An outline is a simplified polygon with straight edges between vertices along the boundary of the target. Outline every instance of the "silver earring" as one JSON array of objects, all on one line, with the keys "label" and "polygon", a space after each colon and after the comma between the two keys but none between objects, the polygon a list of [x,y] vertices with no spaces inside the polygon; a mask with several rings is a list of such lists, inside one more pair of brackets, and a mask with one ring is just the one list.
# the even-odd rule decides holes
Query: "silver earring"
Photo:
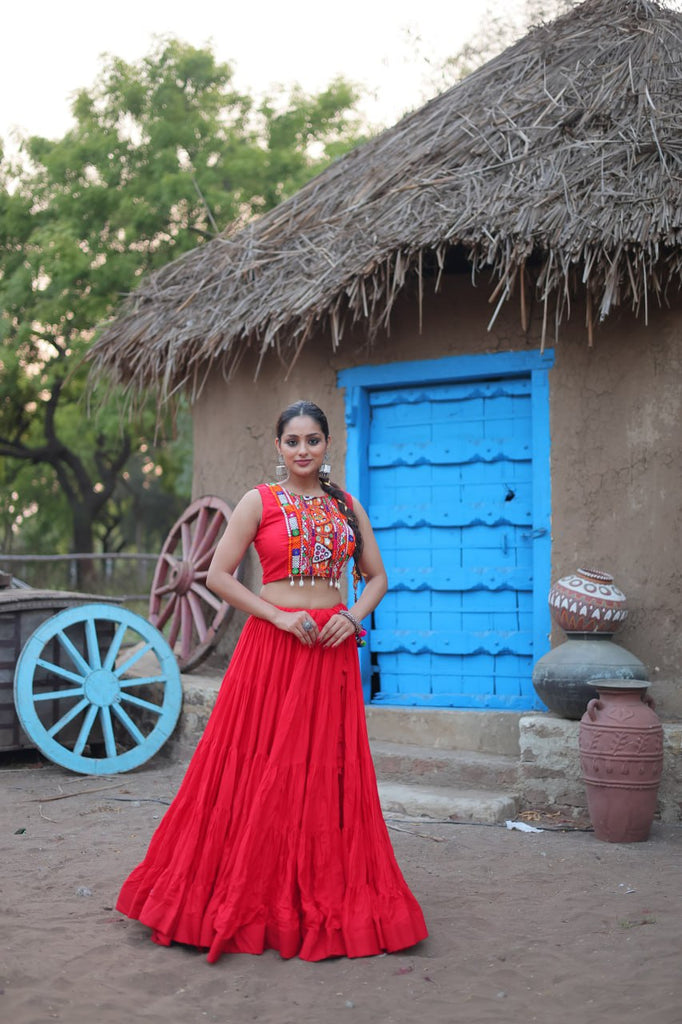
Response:
[{"label": "silver earring", "polygon": [[331,464],[326,460],[321,465],[318,474],[319,478],[322,483],[329,483],[331,479]]},{"label": "silver earring", "polygon": [[275,470],[275,477],[278,482],[282,482],[287,479],[288,473],[284,461],[282,453],[279,452]]}]

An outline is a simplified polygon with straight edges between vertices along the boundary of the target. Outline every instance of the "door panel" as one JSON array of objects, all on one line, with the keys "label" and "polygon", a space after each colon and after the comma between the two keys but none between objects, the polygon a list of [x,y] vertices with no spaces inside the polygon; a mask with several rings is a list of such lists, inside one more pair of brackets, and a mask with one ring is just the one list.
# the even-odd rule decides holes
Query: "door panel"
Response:
[{"label": "door panel", "polygon": [[533,478],[531,381],[529,375],[500,380],[434,383],[423,387],[377,389],[369,393],[368,498],[369,512],[388,572],[389,592],[376,611],[369,643],[378,667],[379,688],[371,699],[388,704],[520,709],[529,707],[532,662],[533,568]]}]

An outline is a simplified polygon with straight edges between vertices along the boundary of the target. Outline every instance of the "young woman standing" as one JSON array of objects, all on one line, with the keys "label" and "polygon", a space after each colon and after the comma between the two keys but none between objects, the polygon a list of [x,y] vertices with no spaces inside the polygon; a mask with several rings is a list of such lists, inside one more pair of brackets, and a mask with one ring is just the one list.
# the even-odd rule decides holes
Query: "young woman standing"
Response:
[{"label": "young woman standing", "polygon": [[[220,597],[249,614],[206,728],[177,795],[153,837],[146,858],[129,876],[119,898],[117,909],[153,928],[152,939],[165,946],[174,941],[207,949],[210,963],[225,953],[260,953],[271,947],[283,956],[315,961],[334,956],[365,956],[407,948],[427,936],[424,918],[397,865],[382,816],[366,729],[357,651],[362,634],[361,622],[373,611],[387,590],[386,574],[368,517],[358,501],[329,482],[329,430],[325,414],[312,402],[296,402],[281,414],[275,432],[281,482],[261,485],[246,493],[236,507],[211,563],[206,583]],[[251,592],[232,575],[253,542],[264,570],[260,594]],[[365,585],[348,608],[340,599],[340,583],[351,557]]]}]

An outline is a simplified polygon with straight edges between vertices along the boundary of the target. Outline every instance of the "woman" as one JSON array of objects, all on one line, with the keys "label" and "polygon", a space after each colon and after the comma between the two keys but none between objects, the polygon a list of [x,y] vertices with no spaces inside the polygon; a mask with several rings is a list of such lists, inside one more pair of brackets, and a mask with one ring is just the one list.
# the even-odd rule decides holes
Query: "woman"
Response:
[{"label": "woman", "polygon": [[[275,436],[283,483],[262,485],[248,492],[237,505],[212,560],[206,582],[213,591],[249,616],[233,655],[212,714],[177,795],[153,837],[146,858],[126,880],[117,909],[153,928],[153,939],[164,946],[176,941],[208,949],[209,963],[229,952],[260,953],[267,948],[312,961],[340,955],[363,956],[409,947],[427,935],[421,911],[399,871],[381,812],[367,737],[357,655],[362,620],[377,606],[387,589],[386,574],[368,518],[358,502],[328,482],[329,429],[325,415],[314,403],[296,402],[281,414]],[[263,586],[256,596],[233,576],[252,541],[262,562]],[[340,580],[352,555],[365,583],[349,610],[339,599]]]}]

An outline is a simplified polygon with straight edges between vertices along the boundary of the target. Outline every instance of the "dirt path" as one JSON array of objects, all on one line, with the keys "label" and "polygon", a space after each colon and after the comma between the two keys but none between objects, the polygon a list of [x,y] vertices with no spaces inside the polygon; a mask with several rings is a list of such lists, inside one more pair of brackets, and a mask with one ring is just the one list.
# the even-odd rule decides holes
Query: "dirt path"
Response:
[{"label": "dirt path", "polygon": [[137,772],[111,779],[83,778],[52,766],[0,764],[0,919],[0,1019],[17,1024],[41,1024],[57,1020],[78,1024],[120,1024],[138,1020],[163,1024],[258,1021],[262,1024],[412,1024],[497,1022],[559,1024],[682,1024],[682,827],[656,825],[647,844],[613,845],[598,842],[590,832],[545,831],[531,834],[494,826],[391,822],[391,836],[403,871],[423,907],[432,936],[418,947],[401,954],[352,961],[341,959],[316,964],[281,960],[276,953],[226,958],[211,967],[200,953],[182,947],[160,948],[151,943],[146,929],[112,911],[121,881],[143,854],[151,834],[183,775],[184,766],[161,757]]}]

